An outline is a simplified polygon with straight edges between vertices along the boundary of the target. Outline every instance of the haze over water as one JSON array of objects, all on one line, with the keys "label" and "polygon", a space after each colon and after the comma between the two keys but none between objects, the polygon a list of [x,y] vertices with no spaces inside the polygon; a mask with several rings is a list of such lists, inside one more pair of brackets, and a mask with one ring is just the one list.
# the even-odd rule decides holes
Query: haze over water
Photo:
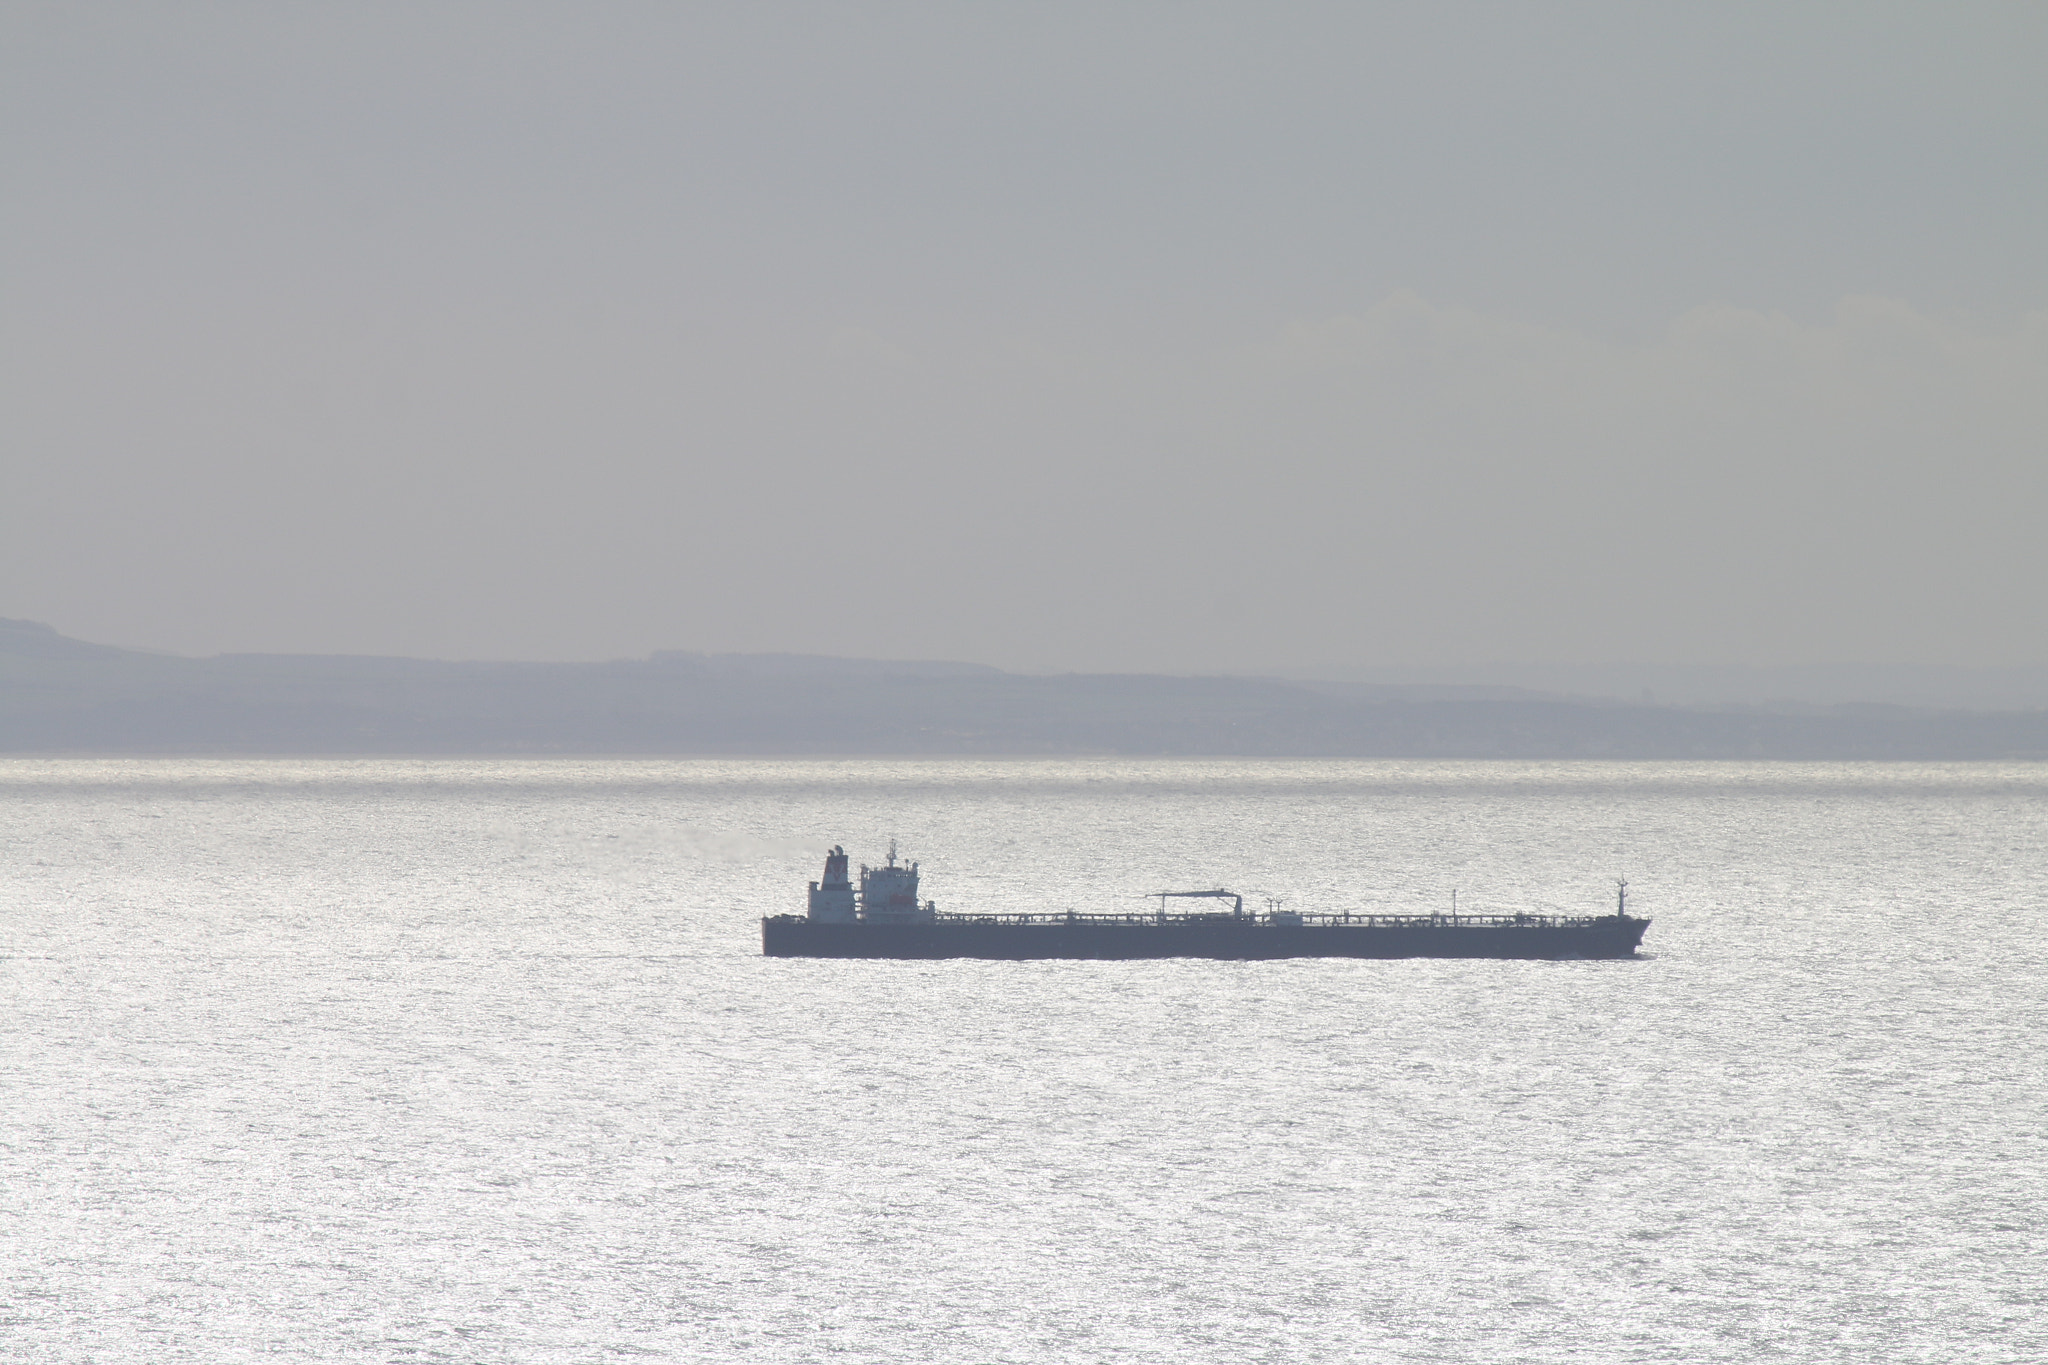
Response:
[{"label": "haze over water", "polygon": [[[2022,766],[1120,762],[10,761],[0,765],[7,876],[0,888],[0,1357],[27,1360],[599,1361],[2017,1361],[2048,1356],[2041,1273],[2047,1189],[2041,1042],[2048,769]],[[1119,908],[1158,888],[1222,885],[1302,909],[1404,907],[1604,909],[1619,874],[1653,925],[1637,962],[869,963],[761,959],[756,919],[798,907],[830,841],[875,862],[896,836],[943,908]]]}]

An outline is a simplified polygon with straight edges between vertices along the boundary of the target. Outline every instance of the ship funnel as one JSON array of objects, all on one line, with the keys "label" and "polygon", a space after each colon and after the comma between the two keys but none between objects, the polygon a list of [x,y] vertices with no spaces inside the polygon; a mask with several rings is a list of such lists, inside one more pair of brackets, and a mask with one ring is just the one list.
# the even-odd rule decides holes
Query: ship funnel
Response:
[{"label": "ship funnel", "polygon": [[849,858],[842,846],[835,846],[827,854],[823,885],[830,887],[850,885],[849,868]]},{"label": "ship funnel", "polygon": [[827,854],[823,882],[809,885],[808,915],[811,919],[830,922],[853,922],[857,917],[855,893],[848,874],[848,856],[842,846],[834,846]]}]

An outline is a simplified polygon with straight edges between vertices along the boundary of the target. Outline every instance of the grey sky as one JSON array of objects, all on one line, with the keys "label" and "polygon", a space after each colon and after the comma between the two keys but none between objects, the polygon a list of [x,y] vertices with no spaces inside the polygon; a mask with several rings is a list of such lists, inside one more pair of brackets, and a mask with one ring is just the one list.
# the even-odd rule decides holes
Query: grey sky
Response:
[{"label": "grey sky", "polygon": [[586,659],[677,648],[972,658],[1013,667],[1260,671],[1540,662],[2048,664],[2048,10],[2036,4],[1630,5],[266,5],[11,5],[0,12],[6,440],[0,476],[0,610],[88,638],[183,651],[276,650]]}]

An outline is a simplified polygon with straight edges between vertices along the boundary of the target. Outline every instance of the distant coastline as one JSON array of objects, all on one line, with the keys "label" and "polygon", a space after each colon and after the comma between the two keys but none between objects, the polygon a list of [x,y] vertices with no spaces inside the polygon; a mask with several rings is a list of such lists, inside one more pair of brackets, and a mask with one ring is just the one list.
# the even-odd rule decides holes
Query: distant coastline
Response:
[{"label": "distant coastline", "polygon": [[1674,706],[1497,686],[1122,674],[1021,675],[970,663],[660,652],[647,659],[592,663],[479,663],[357,656],[229,655],[195,659],[75,641],[37,623],[0,620],[0,754],[939,756],[1072,755],[1518,759],[2048,760],[2048,709],[1972,710],[1890,705]]}]

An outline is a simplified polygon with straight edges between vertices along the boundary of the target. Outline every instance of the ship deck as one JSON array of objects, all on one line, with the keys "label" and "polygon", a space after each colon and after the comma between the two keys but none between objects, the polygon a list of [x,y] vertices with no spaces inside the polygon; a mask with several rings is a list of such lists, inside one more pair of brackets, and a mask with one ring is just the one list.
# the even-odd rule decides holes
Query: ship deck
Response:
[{"label": "ship deck", "polygon": [[1476,929],[1538,928],[1543,929],[1589,928],[1614,922],[1615,916],[1572,916],[1529,914],[1499,915],[1422,915],[1319,913],[1285,914],[1279,917],[1229,914],[1091,914],[1068,912],[1029,912],[1006,914],[976,914],[940,913],[920,923],[932,924],[1041,926],[1241,925],[1300,928],[1333,927],[1415,929],[1471,928]]}]

